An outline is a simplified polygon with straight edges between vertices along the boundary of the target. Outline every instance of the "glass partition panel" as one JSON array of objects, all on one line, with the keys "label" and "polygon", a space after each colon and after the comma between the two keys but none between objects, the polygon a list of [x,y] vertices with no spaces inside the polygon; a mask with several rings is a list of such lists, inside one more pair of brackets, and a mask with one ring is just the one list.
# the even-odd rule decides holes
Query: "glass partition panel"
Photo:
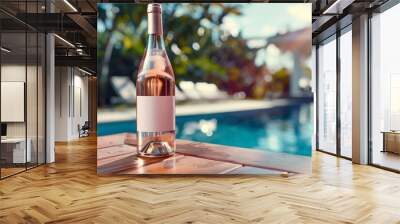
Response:
[{"label": "glass partition panel", "polygon": [[312,76],[311,81],[312,79],[312,89],[314,102],[313,113],[313,131],[312,146],[312,150],[315,150],[316,148],[316,144],[317,140],[315,136],[316,136],[317,126],[317,109],[318,111],[316,104],[317,106],[316,99],[317,95],[316,88],[317,84],[316,83],[317,77],[316,79],[317,71],[316,72],[317,65],[317,60],[316,62],[317,56],[317,50],[316,45],[312,45],[311,64],[310,62],[311,68],[311,72]]},{"label": "glass partition panel", "polygon": [[350,29],[349,31],[341,35],[340,40],[340,120],[341,124],[340,125],[341,129],[340,134],[340,144],[341,155],[350,158],[352,157],[352,33]]},{"label": "glass partition panel", "polygon": [[0,156],[0,179],[36,166],[45,162],[45,79],[45,64],[46,56],[45,47],[46,41],[44,33],[40,33],[41,31],[23,22],[29,16],[33,16],[29,19],[40,19],[33,14],[45,12],[45,0],[41,0],[29,1],[22,0],[18,1],[0,1],[0,7],[11,13],[6,13],[0,12],[0,44],[1,48],[0,67],[1,95],[0,99],[1,103],[0,108],[1,133]]},{"label": "glass partition panel", "polygon": [[336,153],[336,41],[333,37],[332,40],[319,46],[318,51],[318,112],[319,116],[318,129],[318,149],[325,151],[332,153]]},{"label": "glass partition panel", "polygon": [[26,45],[26,35],[25,31],[19,32],[4,32],[3,29],[1,36],[1,44],[2,48],[1,53],[1,108],[2,137],[1,142],[1,170],[2,178],[22,171],[26,169],[26,162],[30,162],[31,152],[27,147],[26,124],[26,105],[25,101],[26,97],[26,79],[27,69],[26,62],[27,58]]},{"label": "glass partition panel", "polygon": [[[46,83],[45,85],[46,77],[45,69],[46,63],[46,37],[44,33],[39,33],[38,34],[38,75],[37,79],[38,85],[38,103],[37,108],[38,108],[37,112],[38,116],[38,137],[37,135],[38,141],[38,164],[45,164],[46,160],[45,127],[46,122],[45,103],[46,95],[45,97],[46,89]],[[38,13],[46,13],[46,0],[39,0],[37,7]],[[39,32],[44,32],[40,30],[39,30]]]},{"label": "glass partition panel", "polygon": [[371,99],[371,115],[372,159],[372,163],[381,166],[397,170],[400,170],[400,102],[399,98],[400,94],[400,64],[398,58],[398,52],[400,52],[400,46],[398,42],[400,38],[400,33],[393,27],[398,27],[398,21],[400,21],[400,5],[397,5],[380,14],[374,15],[371,20],[372,36],[372,50]]},{"label": "glass partition panel", "polygon": [[26,95],[27,127],[27,150],[31,152],[29,155],[30,159],[27,164],[28,168],[33,167],[37,165],[38,155],[38,143],[37,139],[38,125],[37,113],[38,107],[37,108],[38,102],[38,85],[38,48],[37,50],[38,42],[38,37],[37,33],[32,31],[28,31],[27,36],[27,51],[28,55],[27,66],[27,74],[26,87],[27,91]]},{"label": "glass partition panel", "polygon": [[42,164],[45,163],[45,133],[45,86],[46,88],[45,81],[45,62],[46,58],[45,47],[45,35],[39,32],[38,37],[38,70],[37,83],[38,97],[37,99],[38,103],[37,107],[38,131],[37,141],[38,151],[38,164]]},{"label": "glass partition panel", "polygon": [[[39,52],[38,48],[39,42],[39,36],[36,28],[27,27],[27,51],[28,55],[27,66],[27,121],[27,142],[29,146],[31,151],[31,161],[27,164],[28,168],[34,167],[38,165],[38,76]],[[37,1],[27,1],[27,5],[25,11],[30,15],[36,15],[31,17],[27,20],[33,20],[34,24],[39,24],[39,18],[36,14],[40,12],[41,4]]]}]

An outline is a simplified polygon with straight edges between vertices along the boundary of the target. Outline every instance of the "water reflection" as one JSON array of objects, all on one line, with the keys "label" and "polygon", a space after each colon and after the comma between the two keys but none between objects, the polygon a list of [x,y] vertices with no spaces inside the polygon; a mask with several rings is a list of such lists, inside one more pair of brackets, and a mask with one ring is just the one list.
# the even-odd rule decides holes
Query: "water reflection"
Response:
[{"label": "water reflection", "polygon": [[202,119],[199,121],[194,121],[185,123],[183,129],[182,134],[185,136],[189,136],[194,134],[199,131],[209,137],[213,135],[214,132],[217,128],[217,119],[213,118],[214,119],[205,120],[207,119]]},{"label": "water reflection", "polygon": [[304,105],[287,107],[273,110],[266,111],[212,115],[205,115],[190,117],[177,117],[177,137],[179,138],[218,144],[250,148],[295,154],[306,155],[311,155],[312,116],[312,104],[306,104]]}]

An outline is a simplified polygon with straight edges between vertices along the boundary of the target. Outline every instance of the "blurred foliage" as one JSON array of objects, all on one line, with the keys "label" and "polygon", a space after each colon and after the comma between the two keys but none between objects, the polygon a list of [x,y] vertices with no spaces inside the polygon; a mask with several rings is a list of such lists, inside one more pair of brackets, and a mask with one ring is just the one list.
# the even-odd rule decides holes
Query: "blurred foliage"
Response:
[{"label": "blurred foliage", "polygon": [[[284,69],[273,75],[273,80],[278,82],[279,86],[269,87],[265,80],[266,75],[271,75],[265,64],[255,65],[257,50],[250,49],[240,33],[237,37],[232,36],[220,27],[225,16],[232,14],[241,16],[240,6],[232,4],[211,3],[213,4],[163,4],[163,15],[164,37],[168,55],[173,67],[177,84],[182,80],[210,82],[214,83],[221,89],[231,94],[238,92],[244,92],[247,97],[258,98],[264,98],[267,91],[287,91],[289,83],[289,72]],[[136,78],[136,73],[141,59],[144,53],[147,37],[147,21],[146,4],[122,4],[100,3],[98,7],[98,43],[97,56],[100,78],[100,106],[109,105],[111,96],[115,94],[110,85],[110,76],[129,76],[134,82]]]}]

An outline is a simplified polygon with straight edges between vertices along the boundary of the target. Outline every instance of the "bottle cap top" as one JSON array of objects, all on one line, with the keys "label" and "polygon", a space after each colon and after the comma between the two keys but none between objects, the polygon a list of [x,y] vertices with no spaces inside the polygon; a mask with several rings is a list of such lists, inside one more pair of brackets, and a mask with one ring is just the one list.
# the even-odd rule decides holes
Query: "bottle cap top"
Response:
[{"label": "bottle cap top", "polygon": [[147,11],[147,13],[162,13],[162,11],[161,4],[151,3],[153,4],[148,4]]},{"label": "bottle cap top", "polygon": [[163,31],[162,26],[162,13],[161,4],[148,4],[147,10],[148,14],[148,34],[155,34],[162,35]]}]

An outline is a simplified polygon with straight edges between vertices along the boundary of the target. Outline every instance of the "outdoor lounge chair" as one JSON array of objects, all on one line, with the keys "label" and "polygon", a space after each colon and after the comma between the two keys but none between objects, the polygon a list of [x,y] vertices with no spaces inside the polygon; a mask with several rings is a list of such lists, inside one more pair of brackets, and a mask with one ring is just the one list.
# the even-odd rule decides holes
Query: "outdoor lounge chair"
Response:
[{"label": "outdoor lounge chair", "polygon": [[227,93],[220,90],[218,88],[214,83],[199,82],[195,84],[195,88],[197,92],[201,95],[202,98],[210,100],[217,100],[229,98]]},{"label": "outdoor lounge chair", "polygon": [[175,87],[175,99],[177,102],[181,102],[186,100],[187,98],[184,93],[181,93],[183,92],[178,89],[180,88]]},{"label": "outdoor lounge chair", "polygon": [[124,103],[133,104],[136,102],[136,88],[132,80],[125,76],[113,76],[111,79],[111,83],[113,88],[118,95],[122,100]]},{"label": "outdoor lounge chair", "polygon": [[189,81],[181,81],[179,84],[179,85],[186,97],[190,100],[200,100],[202,98],[200,94],[197,91],[193,82]]}]

